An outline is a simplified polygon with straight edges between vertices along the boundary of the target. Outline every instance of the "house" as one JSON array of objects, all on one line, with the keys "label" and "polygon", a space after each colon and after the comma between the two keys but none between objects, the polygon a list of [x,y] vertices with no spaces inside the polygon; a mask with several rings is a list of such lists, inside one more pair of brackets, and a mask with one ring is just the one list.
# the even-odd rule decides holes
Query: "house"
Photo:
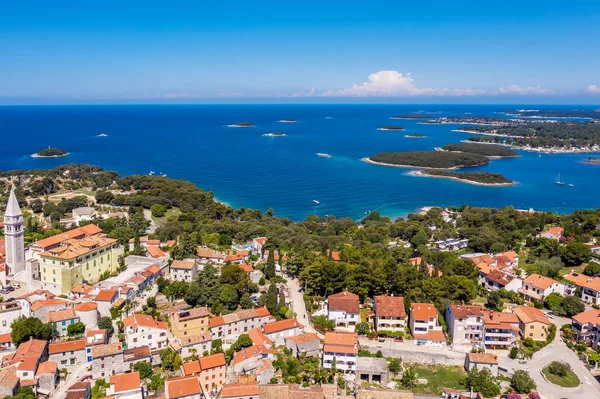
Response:
[{"label": "house", "polygon": [[484,368],[488,368],[493,376],[496,377],[498,376],[498,359],[497,355],[492,354],[480,353],[467,353],[465,360],[465,368],[467,372],[471,372],[472,369],[475,368],[480,371]]},{"label": "house", "polygon": [[35,377],[37,381],[37,393],[43,395],[48,395],[56,390],[59,382],[59,372],[58,367],[56,362],[51,361],[47,361],[40,364],[36,372]]},{"label": "house", "polygon": [[91,381],[81,381],[74,384],[67,389],[65,399],[91,399]]},{"label": "house", "polygon": [[294,336],[303,333],[305,327],[297,321],[295,317],[291,319],[285,319],[278,321],[270,323],[264,324],[262,328],[263,333],[276,345],[283,345],[286,337]]},{"label": "house", "polygon": [[[66,309],[72,305],[72,303],[66,300],[57,298],[51,298],[53,299],[38,300],[32,303],[29,308],[30,312],[30,316],[35,317],[39,319],[45,323],[47,322],[47,314],[53,311],[62,310]],[[20,301],[21,305],[23,306],[23,301]]]},{"label": "house", "polygon": [[545,341],[548,335],[548,329],[552,324],[546,315],[539,309],[527,306],[520,306],[512,309],[513,313],[519,318],[519,326],[521,333],[522,339],[531,338],[537,341]]},{"label": "house", "polygon": [[[124,370],[132,370],[134,365],[139,362],[145,362],[154,365],[153,358],[150,349],[147,345],[138,347],[127,349],[123,351]],[[158,355],[157,360],[156,365],[160,364],[160,358]]]},{"label": "house", "polygon": [[327,318],[335,322],[336,328],[340,327],[354,332],[355,325],[360,322],[360,304],[358,295],[351,293],[347,289],[342,292],[335,294],[329,296],[327,300]]},{"label": "house", "polygon": [[145,247],[146,252],[148,256],[154,259],[164,258],[168,258],[168,253],[164,252],[160,247],[153,245],[149,245]]},{"label": "house", "polygon": [[556,226],[558,227],[552,227],[545,231],[538,234],[537,237],[550,239],[559,240],[561,236],[562,237],[564,233],[564,229],[561,227]]},{"label": "house", "polygon": [[272,341],[266,336],[260,328],[255,328],[253,329],[248,331],[248,335],[252,341],[254,346],[255,345],[262,345],[270,349],[273,345]]},{"label": "house", "polygon": [[89,221],[93,220],[96,214],[95,209],[92,207],[80,207],[72,210],[72,219],[74,220],[74,224],[78,226],[79,226],[82,221]]},{"label": "house", "polygon": [[120,342],[105,344],[92,347],[92,375],[94,379],[103,378],[128,371],[124,362],[123,348]]},{"label": "house", "polygon": [[209,262],[213,264],[220,265],[222,264],[226,255],[225,254],[209,248],[207,247],[199,247],[196,252],[197,257],[199,263],[203,265]]},{"label": "house", "polygon": [[336,262],[339,262],[341,259],[341,253],[337,251],[332,251],[328,249],[327,248],[325,255],[328,258]]},{"label": "house", "polygon": [[68,329],[67,327],[80,321],[80,319],[73,308],[72,308],[62,310],[50,312],[47,314],[47,318],[48,322],[52,323],[55,331],[61,336],[67,335]]},{"label": "house", "polygon": [[410,330],[412,335],[417,341],[417,345],[442,346],[446,346],[446,339],[438,319],[438,311],[432,303],[416,303],[411,305],[410,322]]},{"label": "house", "polygon": [[238,383],[232,384],[228,384],[224,385],[221,394],[221,399],[259,399],[260,395],[260,391],[255,381],[253,384],[242,384]]},{"label": "house", "polygon": [[0,302],[0,334],[11,333],[11,325],[14,320],[22,317],[23,313],[21,304],[17,301],[10,302]]},{"label": "house", "polygon": [[87,363],[86,348],[86,338],[77,339],[77,340],[61,342],[53,342],[48,345],[49,360],[57,363],[62,368],[66,368],[80,364],[84,364]]},{"label": "house", "polygon": [[327,369],[331,369],[334,359],[335,359],[337,370],[343,373],[350,373],[355,374],[356,370],[358,355],[358,337],[357,333],[345,332],[326,332],[325,335],[322,356],[322,366]]},{"label": "house", "polygon": [[556,293],[563,296],[565,292],[565,285],[556,281],[554,279],[536,274],[532,274],[524,279],[522,288],[520,288],[518,292],[523,295],[526,301],[532,301],[534,300],[542,302],[545,297],[552,293]]},{"label": "house", "polygon": [[92,347],[99,345],[104,345],[108,343],[108,336],[105,329],[99,330],[87,330],[85,340],[86,338],[86,361],[91,364],[93,360],[92,355]]},{"label": "house", "polygon": [[260,328],[265,324],[274,320],[266,307],[252,309],[238,310],[229,314],[220,316],[214,317],[209,320],[209,326],[212,338],[215,339],[221,338],[229,341],[234,342],[240,334],[246,333],[250,330],[256,328]]},{"label": "house", "polygon": [[571,326],[576,333],[576,337],[577,341],[583,341],[591,345],[596,351],[600,341],[600,310],[596,309],[590,309],[572,317]]},{"label": "house", "polygon": [[264,274],[260,270],[256,270],[251,266],[245,263],[240,263],[240,268],[246,272],[250,280],[255,283],[259,283],[260,279],[262,278]]},{"label": "house", "polygon": [[299,335],[287,337],[285,340],[286,346],[292,353],[294,356],[299,357],[303,355],[307,357],[318,357],[320,352],[320,339],[316,334],[312,333],[304,333]]},{"label": "house", "polygon": [[133,348],[141,346],[149,346],[152,352],[159,351],[167,347],[167,336],[168,328],[165,322],[155,320],[152,316],[143,314],[134,314],[123,319],[125,337],[127,348]]},{"label": "house", "polygon": [[371,384],[376,383],[385,386],[387,383],[388,377],[387,362],[385,358],[362,357],[358,357],[356,374],[357,378],[357,381],[365,381]]},{"label": "house", "polygon": [[503,272],[497,269],[493,269],[490,273],[483,277],[483,286],[487,289],[491,291],[496,291],[502,288],[506,289],[508,291],[517,292],[522,286],[522,280],[513,275]]},{"label": "house", "polygon": [[172,378],[165,381],[165,399],[200,399],[204,398],[199,379],[195,376],[187,376],[185,377]]},{"label": "house", "polygon": [[487,348],[492,349],[509,349],[517,342],[517,338],[520,330],[518,317],[514,313],[500,312],[490,312],[484,311],[484,343]]},{"label": "house", "polygon": [[2,358],[2,366],[4,367],[13,365],[16,366],[16,374],[19,379],[33,379],[39,365],[48,359],[48,347],[46,341],[30,338],[30,339],[20,344],[15,352],[12,354],[7,355]]},{"label": "house", "polygon": [[79,299],[85,297],[86,297],[94,292],[95,288],[96,287],[86,284],[76,284],[72,289],[69,295],[70,300],[71,299]]},{"label": "house", "polygon": [[170,267],[171,280],[178,281],[183,281],[191,283],[191,282],[195,281],[198,273],[198,266],[195,260],[174,260]]},{"label": "house", "polygon": [[16,351],[17,347],[14,343],[11,336],[11,333],[3,333],[5,334],[0,334],[0,351],[5,352],[11,352]]},{"label": "house", "polygon": [[[143,237],[139,237],[139,245],[144,248],[146,248],[149,246],[156,246],[154,247],[164,246],[164,244],[158,239],[149,239],[148,236],[141,236]],[[129,247],[129,251],[133,251],[135,247],[135,238],[133,238],[128,241]]]},{"label": "house", "polygon": [[589,304],[596,305],[600,305],[600,278],[587,276],[580,273],[575,272],[571,272],[565,279],[571,282],[576,286],[582,288],[581,299],[585,302]]},{"label": "house", "polygon": [[468,246],[469,240],[467,239],[447,239],[449,240],[436,241],[434,244],[435,248],[444,251],[455,251],[466,248]]},{"label": "house", "polygon": [[130,372],[132,373],[112,375],[110,378],[110,386],[107,390],[107,395],[111,395],[115,399],[143,399],[144,397],[141,385],[140,372]]},{"label": "house", "polygon": [[189,335],[178,339],[178,342],[181,347],[180,354],[181,352],[181,357],[186,358],[195,354],[198,356],[202,356],[206,352],[210,353],[212,349],[212,340],[209,332],[202,332],[195,335]]},{"label": "house", "polygon": [[171,330],[174,336],[178,338],[183,338],[187,336],[196,335],[204,332],[208,332],[209,328],[209,320],[210,312],[207,307],[200,307],[176,312],[172,312],[170,316]]},{"label": "house", "polygon": [[233,370],[236,375],[253,373],[258,368],[263,365],[262,361],[265,360],[272,362],[275,358],[277,351],[261,345],[254,345],[243,349],[242,349],[235,354],[233,361]]},{"label": "house", "polygon": [[397,332],[403,332],[407,322],[407,316],[403,297],[389,296],[386,291],[386,295],[376,296],[373,304],[374,316],[374,327],[376,332],[386,331]]},{"label": "house", "polygon": [[98,311],[101,316],[110,316],[110,309],[119,297],[119,291],[115,289],[106,290],[108,289],[104,289],[99,291],[97,295],[95,296],[94,300],[98,306]]},{"label": "house", "polygon": [[199,360],[192,362],[182,364],[182,374],[186,376],[196,376],[201,385],[202,390],[206,394],[215,393],[221,390],[225,380],[226,368],[225,358],[223,352],[211,355],[202,357]]},{"label": "house", "polygon": [[446,319],[448,335],[452,336],[452,341],[454,345],[470,345],[474,343],[482,342],[484,332],[483,311],[481,306],[457,305],[448,305],[446,309]]},{"label": "house", "polygon": [[9,366],[7,367],[0,368],[0,396],[5,397],[12,397],[16,392],[19,386],[19,377],[17,376],[16,367],[14,366]]},{"label": "house", "polygon": [[257,237],[259,238],[254,238],[252,242],[251,247],[252,252],[261,256],[263,252],[264,245],[265,245],[267,241],[267,237]]}]

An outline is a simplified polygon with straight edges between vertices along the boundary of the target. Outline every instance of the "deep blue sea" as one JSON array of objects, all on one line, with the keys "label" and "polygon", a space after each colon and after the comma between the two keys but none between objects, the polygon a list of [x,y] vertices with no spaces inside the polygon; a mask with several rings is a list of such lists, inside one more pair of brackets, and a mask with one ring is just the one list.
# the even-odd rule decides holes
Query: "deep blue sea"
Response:
[{"label": "deep blue sea", "polygon": [[[457,143],[471,135],[452,131],[457,125],[426,125],[414,120],[389,120],[392,115],[423,111],[435,116],[464,115],[495,115],[496,111],[506,109],[555,109],[560,107],[480,105],[117,105],[113,106],[0,106],[0,133],[1,143],[0,170],[46,168],[70,162],[95,164],[123,175],[154,172],[191,181],[207,191],[213,191],[217,199],[232,206],[274,210],[276,215],[299,220],[311,214],[344,216],[360,219],[366,210],[375,210],[392,217],[405,215],[424,206],[445,206],[466,204],[487,207],[514,206],[518,208],[567,212],[581,208],[598,208],[600,204],[600,166],[581,163],[589,154],[541,154],[523,151],[517,159],[494,160],[488,165],[469,170],[498,172],[519,183],[510,187],[483,187],[449,180],[408,176],[407,169],[370,165],[359,160],[381,151],[429,150],[448,143]],[[31,154],[47,146],[65,148],[71,155],[50,159],[31,158]],[[386,124],[401,124],[407,130],[399,132],[376,130]],[[247,120],[257,125],[252,128],[231,128],[226,125]],[[558,173],[571,187],[552,184]],[[286,137],[266,137],[262,135],[281,130]],[[409,133],[424,134],[426,139],[404,138]],[[297,123],[277,123],[282,119],[296,119]],[[318,157],[317,152],[330,154],[331,158]],[[312,201],[316,199],[321,203],[316,208]],[[569,106],[564,109],[586,108]],[[108,137],[96,137],[103,132]]]}]

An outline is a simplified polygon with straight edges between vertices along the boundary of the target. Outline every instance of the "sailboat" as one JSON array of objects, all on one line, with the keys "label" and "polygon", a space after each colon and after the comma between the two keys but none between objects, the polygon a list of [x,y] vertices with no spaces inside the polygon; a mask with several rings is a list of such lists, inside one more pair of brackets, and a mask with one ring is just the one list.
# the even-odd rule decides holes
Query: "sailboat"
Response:
[{"label": "sailboat", "polygon": [[319,205],[320,203],[320,201],[318,200],[313,200],[313,202],[315,205]]},{"label": "sailboat", "polygon": [[559,185],[563,185],[566,183],[562,181],[561,182],[560,172],[554,182],[555,184]]}]

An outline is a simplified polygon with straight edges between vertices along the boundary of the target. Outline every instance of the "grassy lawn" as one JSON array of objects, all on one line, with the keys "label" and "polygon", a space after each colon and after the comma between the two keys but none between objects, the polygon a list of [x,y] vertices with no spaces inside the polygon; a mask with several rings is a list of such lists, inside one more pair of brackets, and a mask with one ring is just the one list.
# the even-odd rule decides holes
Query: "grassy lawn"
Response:
[{"label": "grassy lawn", "polygon": [[178,208],[171,208],[169,209],[168,209],[164,216],[161,218],[152,217],[153,220],[158,221],[166,221],[170,219],[171,218],[178,218],[178,217],[181,213],[180,209]]},{"label": "grassy lawn", "polygon": [[569,371],[565,377],[562,377],[551,374],[548,369],[549,365],[542,370],[542,371],[547,380],[554,384],[567,388],[571,387],[575,387],[579,385],[580,381],[576,374],[572,371]]},{"label": "grassy lawn", "polygon": [[444,388],[465,389],[464,381],[467,375],[463,367],[457,366],[437,366],[413,365],[412,368],[416,373],[418,378],[428,379],[427,385],[419,385],[411,391],[420,394],[441,395],[442,389]]}]

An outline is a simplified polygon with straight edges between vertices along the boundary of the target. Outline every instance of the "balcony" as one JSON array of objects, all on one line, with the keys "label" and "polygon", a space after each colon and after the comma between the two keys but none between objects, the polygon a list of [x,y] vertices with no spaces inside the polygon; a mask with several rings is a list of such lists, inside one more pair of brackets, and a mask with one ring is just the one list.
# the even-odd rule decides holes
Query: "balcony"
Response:
[{"label": "balcony", "polygon": [[543,298],[543,294],[540,294],[534,291],[525,289],[526,288],[520,288],[518,291],[518,292],[526,297],[531,298],[538,300],[542,300]]}]

